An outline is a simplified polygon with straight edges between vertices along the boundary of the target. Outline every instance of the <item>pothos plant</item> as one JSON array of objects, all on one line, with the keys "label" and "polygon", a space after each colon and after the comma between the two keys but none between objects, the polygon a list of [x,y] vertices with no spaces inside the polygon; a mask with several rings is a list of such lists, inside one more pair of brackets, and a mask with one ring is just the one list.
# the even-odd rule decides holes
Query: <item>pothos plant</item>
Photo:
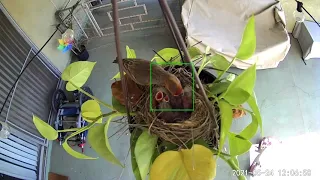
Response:
[{"label": "pothos plant", "polygon": [[[193,61],[201,59],[201,64],[198,70],[198,75],[207,66],[211,66],[217,70],[217,78],[209,87],[207,93],[213,103],[217,103],[221,117],[219,149],[209,147],[204,140],[199,139],[188,145],[189,149],[183,148],[177,148],[174,144],[164,141],[158,145],[158,137],[147,130],[136,129],[131,133],[130,144],[132,164],[133,172],[137,180],[142,180],[146,179],[149,172],[149,179],[154,180],[179,179],[213,179],[216,174],[216,158],[220,158],[227,162],[233,170],[240,170],[239,162],[237,156],[241,155],[249,151],[251,144],[250,140],[256,133],[259,126],[262,134],[262,122],[259,110],[253,89],[255,84],[256,76],[256,65],[254,64],[235,78],[223,78],[226,73],[236,59],[243,60],[249,59],[255,53],[256,42],[254,16],[250,17],[243,33],[242,40],[236,55],[230,63],[222,54],[216,53],[210,57],[208,53],[211,48],[207,48],[205,53],[201,53],[196,47],[189,47],[189,53]],[[36,116],[33,116],[33,121],[41,135],[50,140],[56,140],[59,132],[73,132],[67,137],[62,145],[66,152],[72,156],[79,159],[98,159],[95,157],[91,157],[73,150],[67,143],[68,139],[87,130],[89,131],[87,140],[99,156],[112,163],[124,167],[124,165],[117,159],[112,150],[107,135],[109,126],[116,117],[126,116],[125,109],[114,97],[112,101],[112,106],[87,93],[81,87],[85,84],[91,73],[96,62],[74,62],[66,68],[62,74],[62,79],[67,82],[66,87],[67,92],[77,90],[92,98],[84,103],[81,108],[81,116],[90,123],[86,127],[61,130],[56,130]],[[230,131],[233,120],[233,109],[239,109],[247,112],[252,116],[252,121],[248,126],[238,133]],[[179,50],[172,48],[166,48],[159,51],[152,60],[156,61],[160,64],[165,61],[170,61],[181,62],[181,58]],[[136,58],[135,51],[126,46],[127,58]],[[228,139],[229,147],[229,152],[223,152],[226,139]],[[112,111],[108,113],[102,113],[100,105],[104,106]],[[241,105],[247,103],[252,110],[244,109]],[[238,179],[245,179],[245,176],[239,174]],[[111,79],[120,78],[119,73]],[[164,148],[164,152],[160,154],[159,148]],[[131,113],[132,117],[136,114]],[[103,121],[106,117],[107,121]]]}]

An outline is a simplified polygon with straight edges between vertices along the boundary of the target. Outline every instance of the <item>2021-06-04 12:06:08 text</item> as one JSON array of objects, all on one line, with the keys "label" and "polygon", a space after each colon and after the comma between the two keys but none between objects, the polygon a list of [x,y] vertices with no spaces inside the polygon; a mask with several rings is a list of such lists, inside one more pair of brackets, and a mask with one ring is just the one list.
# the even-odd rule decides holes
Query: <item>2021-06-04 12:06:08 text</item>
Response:
[{"label": "2021-06-04 12:06:08 text", "polygon": [[232,170],[233,176],[238,176],[242,175],[246,176],[250,175],[257,176],[311,176],[311,170],[309,169],[277,169],[279,170],[268,169],[264,170],[258,169],[252,173],[247,170]]}]

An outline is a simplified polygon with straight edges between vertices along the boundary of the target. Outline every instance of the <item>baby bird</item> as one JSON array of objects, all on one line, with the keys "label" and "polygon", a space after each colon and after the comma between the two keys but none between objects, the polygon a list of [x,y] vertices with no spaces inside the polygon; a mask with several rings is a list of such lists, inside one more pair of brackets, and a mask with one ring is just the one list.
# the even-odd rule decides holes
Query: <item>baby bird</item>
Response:
[{"label": "baby bird", "polygon": [[[152,68],[151,75],[150,72],[150,64],[151,62],[146,60],[140,59],[123,59],[123,64],[124,70],[131,78],[134,81],[138,84],[143,85],[150,85],[150,75],[152,76],[151,82],[152,84],[156,84],[162,86],[163,86],[169,91],[171,95],[176,96],[180,95],[183,91],[182,86],[179,79],[174,75],[164,70],[161,66],[154,64],[153,63]],[[117,63],[117,59],[113,62]]]},{"label": "baby bird", "polygon": [[190,86],[186,86],[185,88],[184,86],[182,97],[182,105],[183,109],[192,109],[193,103],[193,96],[192,87]]}]

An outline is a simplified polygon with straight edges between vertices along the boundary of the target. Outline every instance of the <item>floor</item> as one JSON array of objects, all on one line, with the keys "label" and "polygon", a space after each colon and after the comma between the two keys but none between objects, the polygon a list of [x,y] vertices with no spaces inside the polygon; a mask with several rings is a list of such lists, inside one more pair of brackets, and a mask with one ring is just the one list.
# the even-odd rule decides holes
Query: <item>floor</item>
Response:
[{"label": "floor", "polygon": [[[301,59],[301,51],[298,42],[293,39],[291,48],[285,60],[279,64],[279,67],[275,69],[259,70],[257,73],[257,79],[255,90],[263,120],[264,136],[274,136],[280,139],[285,139],[291,137],[301,135],[310,132],[320,132],[320,84],[316,83],[320,76],[320,61],[315,59],[307,61],[307,65],[304,65]],[[94,160],[78,160],[71,157],[55,142],[53,144],[51,160],[51,171],[60,174],[67,175],[72,180],[88,180],[95,179],[100,180],[118,179],[121,175],[121,179],[126,180],[134,179],[131,168],[130,157],[127,158],[128,153],[129,137],[126,133],[117,133],[119,134],[111,139],[111,146],[115,154],[127,166],[124,170],[119,167],[114,166],[102,159]],[[98,62],[87,84],[93,89],[95,95],[106,102],[111,103],[111,91],[110,86],[113,81],[109,80],[119,71],[117,65],[111,63],[116,57],[114,42],[113,38],[100,38],[89,44],[90,60]],[[139,34],[123,34],[121,41],[123,52],[126,45],[135,50],[138,57],[142,57],[146,59],[151,59],[154,54],[151,49],[159,50],[165,47],[175,47],[174,42],[167,31],[157,30],[157,36],[151,36],[154,32],[147,33],[143,35]],[[232,175],[232,171],[226,163],[219,159],[216,179],[221,180],[237,179]],[[234,121],[232,128],[233,132],[238,132],[244,128],[251,120],[249,116]],[[249,153],[239,157],[240,164],[242,169],[247,169],[249,165]],[[86,155],[96,156],[87,144],[85,151]],[[110,128],[110,135],[118,129],[118,125],[112,124],[113,128]],[[258,133],[252,140],[255,144],[261,136]],[[232,70],[239,72],[241,70],[234,69]]]}]

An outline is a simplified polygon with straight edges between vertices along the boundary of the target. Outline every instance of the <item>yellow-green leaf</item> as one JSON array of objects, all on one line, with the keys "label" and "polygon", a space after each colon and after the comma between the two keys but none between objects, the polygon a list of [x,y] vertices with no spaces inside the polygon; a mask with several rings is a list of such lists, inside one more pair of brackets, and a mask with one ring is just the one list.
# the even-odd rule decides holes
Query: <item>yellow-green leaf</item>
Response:
[{"label": "yellow-green leaf", "polygon": [[[90,124],[81,128],[75,132],[74,132],[71,134],[65,140],[65,142],[67,142],[69,138],[70,139],[71,137],[74,137],[75,135],[79,134],[93,127],[95,124],[98,121],[100,120],[100,118],[97,118],[91,123]],[[78,157],[78,155],[74,156],[76,154],[70,151],[67,151],[67,150],[70,150],[70,149],[68,149],[68,147],[67,148],[68,144],[67,145],[65,145],[67,149],[66,152],[68,152],[69,154],[77,158]],[[114,112],[112,112],[104,115],[105,118],[106,116],[110,115],[110,116],[114,114]],[[71,152],[70,154],[69,152]]]},{"label": "yellow-green leaf", "polygon": [[68,145],[67,141],[65,141],[62,145],[62,146],[66,152],[70,154],[72,156],[78,159],[82,159],[93,160],[98,159],[96,158],[90,157],[85,155],[85,154],[80,153],[74,150]]},{"label": "yellow-green leaf", "polygon": [[197,56],[202,55],[201,51],[197,48],[195,47],[189,47],[188,50],[189,54],[191,58],[192,59]]},{"label": "yellow-green leaf", "polygon": [[132,169],[135,176],[136,180],[141,180],[141,177],[138,165],[136,159],[134,151],[135,151],[135,148],[134,148],[138,139],[142,132],[142,130],[141,130],[137,128],[131,133],[130,142],[131,159]]},{"label": "yellow-green leaf", "polygon": [[[172,48],[165,48],[157,52],[160,56],[159,56],[156,54],[153,59],[155,59],[158,65],[159,64],[164,64],[167,63],[162,60],[165,59],[165,61],[169,62],[180,63],[181,61],[181,59],[180,54],[178,49]],[[174,61],[170,61],[172,57],[173,58],[175,57],[178,56]]]},{"label": "yellow-green leaf", "polygon": [[256,98],[255,97],[255,93],[253,92],[249,99],[248,98],[247,102],[252,110],[256,118],[258,124],[260,128],[261,133],[261,137],[263,135],[263,131],[262,120],[259,108],[257,104]]},{"label": "yellow-green leaf", "polygon": [[238,105],[242,104],[247,101],[253,92],[254,87],[256,78],[256,66],[255,64],[253,65],[243,72],[232,82],[231,83],[226,91],[226,92],[221,95],[221,98],[223,98],[227,101],[233,105]]},{"label": "yellow-green leaf", "polygon": [[[213,67],[218,68],[216,69],[226,70],[229,66],[230,62],[223,56],[218,54],[216,54],[210,58],[209,59],[211,62]],[[218,75],[218,76],[224,72],[221,71],[216,71]]]},{"label": "yellow-green leaf", "polygon": [[40,134],[44,137],[49,140],[53,140],[57,139],[58,135],[58,133],[55,129],[45,122],[38,117],[34,115],[33,116],[33,122],[35,125]]},{"label": "yellow-green leaf", "polygon": [[66,86],[66,90],[71,91],[77,90],[75,89],[77,88],[73,86],[70,82],[71,82],[76,85],[76,86],[81,87],[85,84],[91,73],[96,63],[97,62],[83,61],[79,61],[71,64],[65,69],[61,76],[64,81],[68,81],[67,85]]},{"label": "yellow-green leaf", "polygon": [[154,154],[157,141],[158,137],[154,135],[150,135],[148,131],[146,130],[142,132],[137,141],[134,150],[135,148],[135,153],[136,161],[138,165],[141,177],[142,180],[146,179],[146,177],[148,173],[152,158],[153,154]]},{"label": "yellow-green leaf", "polygon": [[218,103],[219,108],[221,116],[221,121],[220,134],[219,147],[219,151],[220,153],[224,145],[226,137],[228,136],[228,131],[229,133],[232,124],[232,120],[233,114],[231,105],[227,102],[223,100],[220,100]]},{"label": "yellow-green leaf", "polygon": [[242,138],[231,132],[229,132],[229,142],[230,154],[231,156],[235,156],[243,154],[247,152],[248,152],[252,145],[250,141]]},{"label": "yellow-green leaf", "polygon": [[240,46],[236,55],[236,58],[243,60],[249,59],[254,53],[256,48],[256,43],[255,24],[255,20],[253,14],[249,19],[246,25],[242,38]]},{"label": "yellow-green leaf", "polygon": [[[100,106],[98,102],[94,100],[89,100],[82,104],[81,109],[81,114],[84,119],[88,122],[92,122],[93,121],[89,119],[93,119],[98,117],[102,114]],[[96,122],[98,123],[102,123],[102,118],[99,118],[101,119]]]},{"label": "yellow-green leaf", "polygon": [[252,118],[252,122],[245,128],[241,131],[239,135],[245,139],[250,140],[256,133],[258,129],[258,121],[256,116],[254,115],[256,114],[250,113]]},{"label": "yellow-green leaf", "polygon": [[191,149],[183,149],[179,151],[168,151],[161,154],[155,161],[151,168],[150,175],[150,180],[212,180],[216,175],[216,161],[214,157],[212,152],[207,148],[203,146],[195,144]]},{"label": "yellow-green leaf", "polygon": [[102,157],[106,160],[116,165],[123,167],[123,166],[120,161],[116,158],[112,150],[108,139],[107,136],[108,129],[111,121],[113,118],[123,115],[120,113],[116,113],[114,114],[109,116],[109,117],[106,123],[104,124],[95,126],[90,129],[89,128],[88,136],[88,140],[92,148]]},{"label": "yellow-green leaf", "polygon": [[129,46],[126,46],[127,58],[136,58],[136,54],[134,50],[129,48]]}]

